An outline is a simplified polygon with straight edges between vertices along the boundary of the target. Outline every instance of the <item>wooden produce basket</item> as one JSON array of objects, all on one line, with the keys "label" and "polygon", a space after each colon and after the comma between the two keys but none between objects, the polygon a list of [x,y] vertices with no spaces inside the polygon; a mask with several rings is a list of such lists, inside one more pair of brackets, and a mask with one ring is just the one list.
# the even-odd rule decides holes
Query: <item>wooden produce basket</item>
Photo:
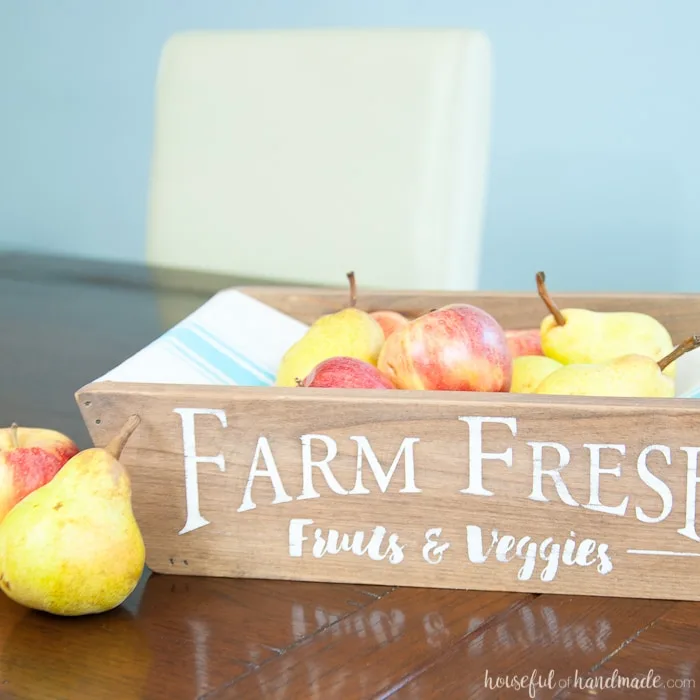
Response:
[{"label": "wooden produce basket", "polygon": [[[700,596],[700,526],[697,522],[698,462],[700,451],[700,403],[692,399],[624,399],[490,393],[171,385],[102,382],[85,385],[75,396],[94,443],[103,447],[132,413],[142,418],[122,457],[132,477],[134,511],[145,538],[148,566],[155,572],[194,575],[697,600]],[[364,292],[358,294],[357,305],[364,310],[394,309],[411,317],[448,303],[467,302],[485,309],[507,329],[536,327],[547,312],[537,294]],[[557,294],[557,305],[604,311],[630,310],[648,313],[665,324],[676,343],[700,331],[700,296],[648,294]],[[348,292],[253,286],[239,290],[308,324],[345,306]]]}]

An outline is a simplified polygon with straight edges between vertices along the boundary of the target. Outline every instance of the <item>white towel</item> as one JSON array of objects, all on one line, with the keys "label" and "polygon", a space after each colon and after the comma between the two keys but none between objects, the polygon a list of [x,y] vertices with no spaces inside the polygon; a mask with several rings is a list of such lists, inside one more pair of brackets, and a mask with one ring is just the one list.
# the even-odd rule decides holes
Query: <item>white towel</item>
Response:
[{"label": "white towel", "polygon": [[237,290],[223,290],[157,339],[96,381],[149,383],[266,386],[274,384],[275,376],[283,355],[308,329],[307,325]]}]

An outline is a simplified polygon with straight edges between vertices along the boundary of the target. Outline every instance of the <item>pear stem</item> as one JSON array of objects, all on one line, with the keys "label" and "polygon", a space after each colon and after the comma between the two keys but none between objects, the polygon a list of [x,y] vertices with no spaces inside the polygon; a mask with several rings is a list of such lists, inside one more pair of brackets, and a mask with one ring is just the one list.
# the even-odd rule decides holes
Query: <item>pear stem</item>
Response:
[{"label": "pear stem", "polygon": [[685,354],[699,347],[700,347],[700,335],[695,335],[687,338],[683,341],[673,350],[659,361],[658,362],[659,369],[663,371],[673,362]]},{"label": "pear stem", "polygon": [[561,326],[565,325],[566,320],[562,313],[552,299],[545,285],[545,273],[540,271],[536,275],[536,279],[538,294],[553,317],[557,325]]},{"label": "pear stem", "polygon": [[355,276],[353,271],[347,273],[347,277],[349,282],[350,288],[350,308],[355,308],[357,299],[356,296],[357,290]]},{"label": "pear stem", "polygon": [[129,417],[117,435],[106,445],[105,450],[117,460],[119,460],[122,452],[128,440],[140,423],[140,417],[134,414]]},{"label": "pear stem", "polygon": [[295,379],[296,386],[299,387],[303,387],[303,383],[297,376]]},{"label": "pear stem", "polygon": [[10,427],[10,436],[13,448],[19,448],[18,431],[18,427],[17,423],[13,422]]}]

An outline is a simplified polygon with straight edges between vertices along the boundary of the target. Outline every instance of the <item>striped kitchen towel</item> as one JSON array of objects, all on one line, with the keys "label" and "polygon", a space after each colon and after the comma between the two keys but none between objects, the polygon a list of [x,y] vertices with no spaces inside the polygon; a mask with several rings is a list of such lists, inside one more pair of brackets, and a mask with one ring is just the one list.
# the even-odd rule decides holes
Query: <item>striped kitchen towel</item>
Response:
[{"label": "striped kitchen towel", "polygon": [[273,385],[279,364],[285,351],[307,331],[307,325],[239,291],[231,289],[219,292],[190,315],[150,344],[95,381],[188,384],[258,386]]}]

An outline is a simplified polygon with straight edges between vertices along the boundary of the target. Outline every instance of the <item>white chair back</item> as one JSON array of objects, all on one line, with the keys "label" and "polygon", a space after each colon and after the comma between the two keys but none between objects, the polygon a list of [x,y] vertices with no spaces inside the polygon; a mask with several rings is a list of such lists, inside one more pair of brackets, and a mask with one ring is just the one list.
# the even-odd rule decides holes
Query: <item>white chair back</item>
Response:
[{"label": "white chair back", "polygon": [[300,284],[345,285],[347,271],[354,270],[361,288],[428,289],[476,289],[478,280],[489,149],[491,64],[490,42],[482,32],[467,30],[311,30],[267,31],[200,31],[174,35],[164,47],[158,73],[147,238],[147,260],[166,266],[223,272]]}]

